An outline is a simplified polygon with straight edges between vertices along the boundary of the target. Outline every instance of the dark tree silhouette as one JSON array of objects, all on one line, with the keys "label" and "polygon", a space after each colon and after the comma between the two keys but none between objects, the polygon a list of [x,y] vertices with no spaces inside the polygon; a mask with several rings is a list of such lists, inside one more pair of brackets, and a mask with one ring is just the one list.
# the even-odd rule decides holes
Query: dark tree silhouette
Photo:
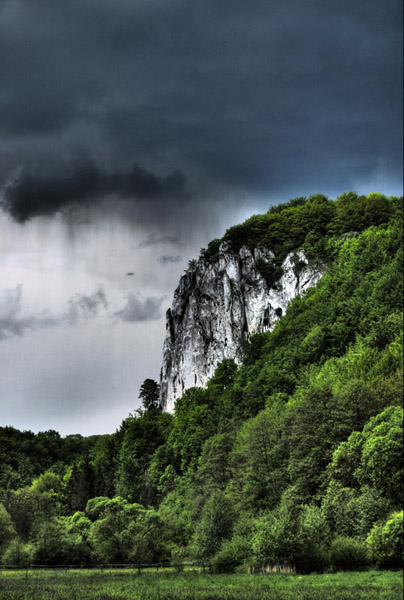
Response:
[{"label": "dark tree silhouette", "polygon": [[151,379],[145,379],[139,390],[139,397],[142,401],[142,404],[145,410],[159,407],[159,397],[160,387],[155,380]]}]

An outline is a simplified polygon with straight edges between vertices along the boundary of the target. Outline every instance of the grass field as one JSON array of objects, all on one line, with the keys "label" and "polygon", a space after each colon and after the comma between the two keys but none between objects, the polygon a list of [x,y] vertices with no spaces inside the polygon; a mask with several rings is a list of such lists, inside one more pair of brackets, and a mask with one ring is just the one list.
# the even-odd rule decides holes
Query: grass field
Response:
[{"label": "grass field", "polygon": [[71,570],[67,571],[0,571],[0,600],[147,600],[403,600],[403,581],[401,572],[376,571],[357,573],[342,573],[304,576],[279,574],[261,575],[213,575],[190,572],[179,574],[167,572],[158,573],[114,570],[110,571]]}]

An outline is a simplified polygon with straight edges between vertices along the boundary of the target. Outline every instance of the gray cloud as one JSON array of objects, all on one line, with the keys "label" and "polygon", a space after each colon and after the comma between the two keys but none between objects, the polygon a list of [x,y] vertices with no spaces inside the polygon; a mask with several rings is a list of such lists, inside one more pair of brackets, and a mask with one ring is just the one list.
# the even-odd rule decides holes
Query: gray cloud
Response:
[{"label": "gray cloud", "polygon": [[21,336],[28,330],[34,328],[34,321],[29,318],[25,318],[21,317],[22,303],[22,286],[20,285],[13,289],[0,291],[0,340],[1,340],[14,336]]},{"label": "gray cloud", "polygon": [[161,316],[162,312],[162,304],[164,297],[160,298],[154,297],[148,297],[144,298],[138,295],[129,293],[127,297],[127,302],[123,309],[115,313],[115,317],[126,322],[138,322],[158,320]]},{"label": "gray cloud", "polygon": [[179,255],[174,255],[167,254],[157,257],[157,261],[164,265],[167,264],[180,262],[183,258]]},{"label": "gray cloud", "polygon": [[185,177],[179,172],[174,172],[162,179],[138,165],[134,165],[127,173],[109,173],[101,172],[95,165],[87,164],[69,177],[52,177],[41,179],[31,175],[22,175],[4,187],[2,206],[17,221],[22,223],[36,216],[52,215],[61,211],[65,211],[77,205],[100,202],[105,197],[113,194],[126,198],[139,199],[146,199],[158,197],[169,197],[174,194],[179,195],[183,193],[185,185]]},{"label": "gray cloud", "polygon": [[39,315],[23,315],[23,286],[19,285],[14,289],[0,291],[0,340],[4,340],[15,336],[22,336],[28,331],[34,331],[40,329],[47,329],[64,325],[74,325],[88,321],[96,317],[99,313],[101,308],[107,308],[108,302],[104,290],[100,287],[93,293],[88,295],[84,294],[77,294],[68,300],[66,310],[60,314],[52,315],[46,312]]},{"label": "gray cloud", "polygon": [[164,244],[169,244],[179,246],[182,244],[175,236],[169,235],[161,235],[155,232],[151,232],[148,236],[137,245],[138,248],[144,248],[157,245]]},{"label": "gray cloud", "polygon": [[68,301],[68,308],[65,314],[61,318],[61,322],[66,321],[70,324],[74,324],[82,320],[87,320],[98,315],[100,308],[107,308],[108,304],[106,295],[103,289],[100,286],[93,294],[89,295],[81,294],[77,294]]}]

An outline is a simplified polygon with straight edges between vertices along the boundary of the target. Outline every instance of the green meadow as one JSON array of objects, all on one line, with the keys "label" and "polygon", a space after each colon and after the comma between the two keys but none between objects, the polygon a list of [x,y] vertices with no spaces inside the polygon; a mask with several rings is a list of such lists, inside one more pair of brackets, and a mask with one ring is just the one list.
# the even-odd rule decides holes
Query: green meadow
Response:
[{"label": "green meadow", "polygon": [[221,575],[204,574],[197,571],[188,571],[182,574],[170,572],[143,572],[139,573],[135,570],[87,570],[70,570],[66,571],[44,570],[37,571],[29,570],[8,571],[4,570],[0,572],[0,600],[7,600],[152,600],[401,600],[403,595],[403,578],[401,571],[373,571],[354,573],[343,573],[300,575],[272,574],[256,575],[241,574]]}]

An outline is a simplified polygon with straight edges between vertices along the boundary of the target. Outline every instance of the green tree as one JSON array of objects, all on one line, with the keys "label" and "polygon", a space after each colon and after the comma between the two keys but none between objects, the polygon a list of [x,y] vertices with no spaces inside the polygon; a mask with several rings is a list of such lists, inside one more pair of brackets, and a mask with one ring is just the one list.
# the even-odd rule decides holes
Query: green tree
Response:
[{"label": "green tree", "polygon": [[299,519],[300,537],[301,548],[300,553],[296,556],[295,563],[297,570],[301,572],[322,571],[329,565],[329,554],[330,532],[326,521],[320,509],[317,506],[309,505],[304,506]]},{"label": "green tree", "polygon": [[33,559],[35,564],[52,566],[59,565],[70,564],[69,557],[69,544],[63,526],[55,519],[40,522],[38,526],[34,540],[34,548]]},{"label": "green tree", "polygon": [[58,495],[62,493],[63,484],[62,479],[58,474],[49,471],[40,475],[38,478],[34,479],[31,485],[31,489],[39,493],[46,493]]},{"label": "green tree", "polygon": [[101,562],[118,563],[136,562],[137,564],[151,562],[160,558],[163,546],[163,538],[161,534],[161,521],[154,510],[148,510],[138,504],[131,504],[122,498],[117,497],[104,503],[104,508],[99,517],[90,527],[90,539],[96,555]]},{"label": "green tree", "polygon": [[383,525],[375,525],[367,538],[367,544],[371,559],[381,566],[386,567],[401,567],[404,559],[403,552],[403,511],[399,512],[393,513]]},{"label": "green tree", "polygon": [[352,487],[369,486],[377,490],[396,505],[401,503],[403,495],[403,468],[402,464],[403,454],[403,411],[401,407],[391,406],[369,420],[361,432],[355,431],[351,434],[346,442],[341,443],[335,451],[329,469],[331,476],[346,485]]},{"label": "green tree", "polygon": [[212,495],[206,503],[203,509],[201,519],[197,526],[193,537],[192,544],[193,553],[196,559],[203,561],[212,557],[220,548],[222,541],[230,538],[232,533],[234,520],[233,507],[229,498],[225,495],[223,491],[217,490]]},{"label": "green tree", "polygon": [[145,379],[139,390],[139,397],[142,401],[142,403],[144,410],[148,410],[154,408],[159,408],[159,403],[160,387],[155,380],[149,379]]},{"label": "green tree", "polygon": [[81,545],[85,547],[85,550],[82,550],[82,554],[87,554],[89,559],[94,550],[90,537],[91,520],[82,512],[77,512],[73,515],[66,518],[65,523],[66,531],[75,537],[76,545]]},{"label": "green tree", "polygon": [[147,472],[151,458],[158,447],[164,444],[170,431],[172,416],[152,408],[144,412],[138,411],[124,420],[118,433],[120,444],[118,459],[117,483],[116,488],[118,493],[132,502],[141,502],[145,504],[151,504],[154,500],[152,487],[147,476]]},{"label": "green tree", "polygon": [[322,510],[330,528],[340,536],[345,537],[356,537],[365,538],[374,524],[384,519],[386,515],[390,513],[393,507],[392,503],[386,498],[382,496],[379,490],[366,486],[359,490],[355,488],[343,487],[339,481],[332,480],[329,485],[322,503]]},{"label": "green tree", "polygon": [[46,493],[39,493],[38,491],[28,488],[23,488],[11,494],[7,501],[7,509],[13,521],[17,533],[23,542],[27,542],[41,522],[48,520],[56,515],[57,508],[54,498]]},{"label": "green tree", "polygon": [[231,476],[230,453],[232,449],[234,440],[230,433],[221,433],[213,436],[208,439],[203,446],[201,455],[199,459],[198,466],[195,477],[198,484],[204,492],[210,494],[215,490],[225,488]]},{"label": "green tree", "polygon": [[254,521],[254,531],[252,539],[252,554],[256,568],[263,569],[269,565],[288,566],[293,566],[297,556],[300,552],[300,548],[299,529],[298,524],[299,516],[297,510],[288,510],[283,507],[278,509],[275,513],[266,513]]},{"label": "green tree", "polygon": [[288,566],[295,567],[298,572],[306,572],[323,570],[329,563],[328,548],[330,537],[329,529],[325,519],[318,507],[306,505],[300,508],[284,503],[273,513],[268,514],[256,520],[252,544],[253,555],[257,566],[263,568],[270,565],[275,566]]},{"label": "green tree", "polygon": [[379,490],[398,505],[403,499],[403,410],[399,407],[390,407],[370,420],[363,430],[363,437],[364,441],[362,451],[361,462],[355,474],[359,482],[363,484],[368,483]]},{"label": "green tree", "polygon": [[91,450],[90,456],[94,474],[94,496],[105,496],[112,497],[116,495],[116,477],[118,446],[117,437],[115,434],[101,436]]},{"label": "green tree", "polygon": [[77,464],[74,464],[66,478],[66,500],[69,510],[73,512],[83,510],[85,507],[88,500],[94,496],[94,469],[91,463],[90,457],[87,453]]},{"label": "green tree", "polygon": [[287,483],[285,468],[286,450],[282,441],[284,421],[284,403],[276,400],[272,405],[244,424],[239,433],[231,457],[231,465],[233,476],[229,486],[233,497],[242,507],[251,509],[274,508],[279,501]]},{"label": "green tree", "polygon": [[25,544],[18,539],[13,539],[9,544],[6,551],[4,552],[2,560],[3,564],[7,566],[14,566],[20,568],[25,568],[29,567],[32,563],[33,559],[33,553],[34,549],[31,544]]},{"label": "green tree", "polygon": [[1,503],[0,506],[0,556],[4,551],[9,543],[16,535],[15,527],[9,514],[5,508]]}]

